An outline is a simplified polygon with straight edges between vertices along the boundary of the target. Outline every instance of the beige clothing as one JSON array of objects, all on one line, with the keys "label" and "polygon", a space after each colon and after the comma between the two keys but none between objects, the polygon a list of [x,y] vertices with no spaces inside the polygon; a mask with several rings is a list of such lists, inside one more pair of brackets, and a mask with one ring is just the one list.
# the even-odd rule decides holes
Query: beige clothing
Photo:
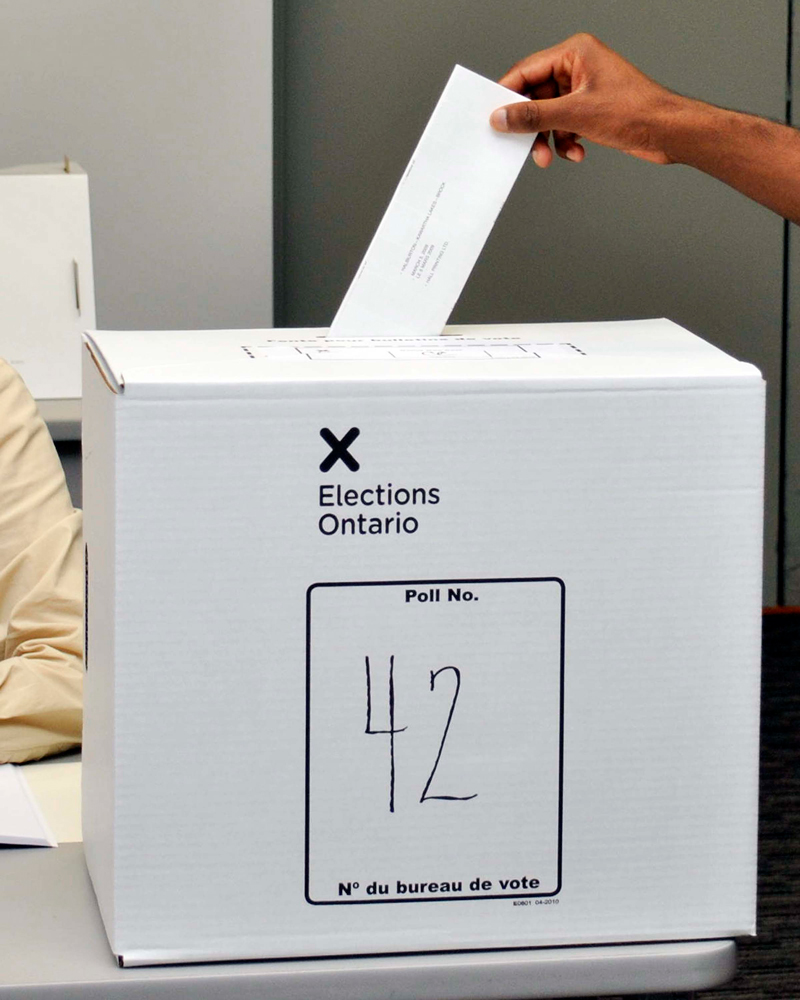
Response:
[{"label": "beige clothing", "polygon": [[30,761],[80,744],[82,719],[83,573],[81,512],[73,509],[57,453],[34,402],[19,376],[6,362],[0,360],[0,763]]}]

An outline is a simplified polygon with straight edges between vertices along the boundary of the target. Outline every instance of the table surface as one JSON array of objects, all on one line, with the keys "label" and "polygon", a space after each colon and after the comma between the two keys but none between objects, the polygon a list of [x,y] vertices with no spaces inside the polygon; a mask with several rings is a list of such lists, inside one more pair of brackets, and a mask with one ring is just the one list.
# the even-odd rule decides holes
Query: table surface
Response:
[{"label": "table surface", "polygon": [[206,1000],[272,998],[276,1000],[377,1000],[488,1000],[693,991],[727,982],[735,970],[736,950],[733,941],[708,941],[661,944],[525,949],[504,951],[208,964],[119,969],[109,948],[86,868],[80,838],[80,756],[69,755],[24,767],[25,775],[60,844],[59,849],[0,847],[0,918],[3,928],[3,957],[0,966],[0,1000],[92,1000],[99,997],[121,1000],[202,997]]}]

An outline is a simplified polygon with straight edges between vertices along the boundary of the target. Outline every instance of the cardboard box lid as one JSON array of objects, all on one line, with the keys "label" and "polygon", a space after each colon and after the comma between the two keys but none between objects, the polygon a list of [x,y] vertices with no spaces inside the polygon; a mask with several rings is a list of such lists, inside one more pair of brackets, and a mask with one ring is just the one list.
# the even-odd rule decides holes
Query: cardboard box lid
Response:
[{"label": "cardboard box lid", "polygon": [[0,177],[43,175],[50,175],[70,179],[81,176],[86,176],[86,171],[78,162],[66,159],[62,162],[54,163],[30,164],[18,165],[0,169]]},{"label": "cardboard box lid", "polygon": [[755,366],[740,362],[667,319],[581,323],[449,326],[442,337],[417,339],[365,338],[346,340],[329,338],[327,329],[204,330],[198,331],[97,331],[85,334],[85,343],[111,390],[131,398],[156,398],[266,394],[279,383],[349,382],[451,383],[478,388],[489,382],[524,383],[526,387],[547,390],[570,388],[620,388],[634,381],[641,387],[709,385],[709,379],[721,385],[751,383],[761,377]]}]

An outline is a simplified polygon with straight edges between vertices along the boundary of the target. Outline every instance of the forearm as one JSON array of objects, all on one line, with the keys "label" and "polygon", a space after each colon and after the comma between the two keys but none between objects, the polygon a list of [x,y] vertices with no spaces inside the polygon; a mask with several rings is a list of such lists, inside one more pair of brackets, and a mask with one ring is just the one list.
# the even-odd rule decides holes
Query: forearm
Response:
[{"label": "forearm", "polygon": [[0,570],[0,763],[31,760],[78,745],[81,741],[83,660],[83,561],[80,511],[74,511],[68,517],[45,530],[11,562]]},{"label": "forearm", "polygon": [[800,131],[760,117],[725,109],[683,97],[667,111],[655,128],[660,137],[657,141],[671,161],[692,166],[718,179],[795,223],[800,223]]},{"label": "forearm", "polygon": [[80,512],[73,510],[62,470],[52,442],[33,401],[19,376],[4,362],[0,362],[0,763],[31,760],[81,743],[81,690],[83,674],[83,553]]},{"label": "forearm", "polygon": [[43,648],[35,655],[14,657],[0,661],[0,763],[20,763],[63,751],[80,745],[82,722],[82,672],[78,658],[68,661]]}]

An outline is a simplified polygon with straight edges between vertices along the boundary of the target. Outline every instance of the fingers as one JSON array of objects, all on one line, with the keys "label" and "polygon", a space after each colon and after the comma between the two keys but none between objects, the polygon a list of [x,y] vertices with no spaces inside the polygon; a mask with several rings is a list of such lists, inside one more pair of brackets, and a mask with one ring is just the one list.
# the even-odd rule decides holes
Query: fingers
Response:
[{"label": "fingers", "polygon": [[554,131],[553,135],[556,151],[561,158],[576,162],[581,162],[585,155],[585,151],[578,141],[578,136],[571,132],[559,131]]},{"label": "fingers", "polygon": [[490,116],[490,124],[496,130],[502,132],[532,133],[540,131],[540,114],[537,102],[532,101],[507,106],[494,110]]},{"label": "fingers", "polygon": [[521,94],[526,94],[530,88],[534,87],[552,78],[553,72],[551,63],[542,62],[535,73],[527,73],[522,64],[518,64],[511,69],[498,81],[500,85]]},{"label": "fingers", "polygon": [[553,157],[552,151],[549,144],[549,132],[541,132],[537,134],[531,153],[534,163],[541,168],[546,168],[551,164]]},{"label": "fingers", "polygon": [[518,93],[524,94],[530,88],[540,85],[563,71],[564,60],[572,39],[568,39],[563,43],[530,55],[517,63],[499,80],[500,84]]},{"label": "fingers", "polygon": [[[554,133],[554,141],[558,155],[572,162],[581,162],[585,156],[585,151],[582,145],[577,141],[577,137],[571,135],[560,139]],[[532,157],[535,164],[541,168],[546,168],[552,163],[553,155],[549,142],[550,132],[538,132],[532,150]]]},{"label": "fingers", "polygon": [[490,115],[490,125],[500,132],[529,133],[559,129],[571,133],[570,127],[576,119],[575,112],[576,94],[569,94],[563,97],[541,100],[520,102],[497,109]]},{"label": "fingers", "polygon": [[582,162],[585,157],[585,149],[580,143],[573,141],[563,152],[559,151],[559,154],[569,161],[577,163]]}]

